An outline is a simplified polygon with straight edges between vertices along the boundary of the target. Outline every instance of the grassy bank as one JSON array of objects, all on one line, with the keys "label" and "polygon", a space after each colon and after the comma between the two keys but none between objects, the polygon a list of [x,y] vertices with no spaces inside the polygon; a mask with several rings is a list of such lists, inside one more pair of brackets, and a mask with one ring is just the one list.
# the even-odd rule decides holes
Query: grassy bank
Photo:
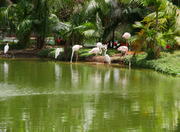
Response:
[{"label": "grassy bank", "polygon": [[[175,52],[171,54],[172,53],[166,53],[162,52],[161,55],[162,56],[158,59],[152,60],[147,60],[146,57],[147,55],[146,54],[136,55],[136,57],[132,58],[131,61],[132,66],[137,67],[153,69],[162,73],[164,73],[172,75],[180,76],[180,51],[175,51]],[[128,61],[130,56],[127,56],[125,60],[126,64],[128,64]]]}]

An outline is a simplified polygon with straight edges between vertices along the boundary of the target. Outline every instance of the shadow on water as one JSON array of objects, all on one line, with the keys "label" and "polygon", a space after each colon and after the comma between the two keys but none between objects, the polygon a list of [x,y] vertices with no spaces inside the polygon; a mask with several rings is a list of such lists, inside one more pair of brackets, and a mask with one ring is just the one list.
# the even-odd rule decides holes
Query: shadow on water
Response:
[{"label": "shadow on water", "polygon": [[179,125],[180,99],[179,94],[180,94],[179,83],[180,79],[164,75],[148,70],[139,70],[120,68],[114,68],[109,66],[82,64],[73,64],[45,61],[12,61],[0,60],[0,131],[7,132],[18,132],[22,131],[39,132],[92,132],[96,131],[98,132],[143,131],[147,132],[158,131],[179,131]]}]

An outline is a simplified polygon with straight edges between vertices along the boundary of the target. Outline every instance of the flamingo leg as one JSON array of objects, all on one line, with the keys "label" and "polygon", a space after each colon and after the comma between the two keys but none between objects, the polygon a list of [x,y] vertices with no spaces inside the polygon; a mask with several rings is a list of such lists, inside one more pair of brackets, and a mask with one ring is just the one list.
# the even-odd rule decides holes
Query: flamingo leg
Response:
[{"label": "flamingo leg", "polygon": [[70,62],[72,63],[73,55],[74,55],[74,51],[73,49],[72,53]]},{"label": "flamingo leg", "polygon": [[78,59],[78,52],[76,52],[76,63]]},{"label": "flamingo leg", "polygon": [[129,58],[129,69],[131,69],[131,58]]}]

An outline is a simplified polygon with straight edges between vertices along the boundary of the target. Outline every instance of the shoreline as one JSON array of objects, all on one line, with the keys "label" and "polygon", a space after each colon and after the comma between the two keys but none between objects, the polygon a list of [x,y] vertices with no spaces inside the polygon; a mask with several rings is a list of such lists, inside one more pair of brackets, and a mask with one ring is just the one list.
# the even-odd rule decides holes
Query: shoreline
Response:
[{"label": "shoreline", "polygon": [[[178,51],[173,54],[163,54],[162,57],[156,60],[146,60],[144,54],[138,55],[137,54],[136,59],[132,59],[131,64],[132,64],[131,68],[140,69],[150,69],[166,75],[177,76],[175,77],[180,77],[180,66],[178,65],[175,67],[173,63],[171,65],[171,59],[175,59],[173,61],[176,65],[176,61],[179,64],[178,62],[180,61],[180,51]],[[56,60],[51,56],[42,57],[38,56],[38,52],[42,50],[25,49],[27,50],[13,50],[8,52],[8,55],[10,55],[6,57],[1,50],[0,55],[0,60],[35,60],[54,61],[65,62],[69,63],[69,61],[57,60]],[[128,55],[124,57],[122,57],[117,54],[116,54],[110,58],[113,60],[111,65],[104,63],[103,58],[103,56],[91,56],[86,58],[82,57],[83,58],[80,57],[78,62],[76,63],[87,63],[95,65],[99,64],[116,67],[121,67],[128,68],[129,64],[129,60],[132,55]],[[73,61],[73,64],[77,62]]]}]

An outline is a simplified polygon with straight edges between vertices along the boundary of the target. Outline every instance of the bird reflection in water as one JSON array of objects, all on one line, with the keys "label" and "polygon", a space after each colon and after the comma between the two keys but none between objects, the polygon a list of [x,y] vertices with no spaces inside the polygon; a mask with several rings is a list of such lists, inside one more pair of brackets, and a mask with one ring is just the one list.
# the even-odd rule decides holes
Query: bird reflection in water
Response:
[{"label": "bird reflection in water", "polygon": [[78,70],[76,66],[76,65],[71,64],[70,66],[71,76],[71,82],[73,86],[73,87],[78,86],[79,80],[79,75]]},{"label": "bird reflection in water", "polygon": [[6,62],[5,61],[3,65],[4,77],[5,82],[8,78],[9,68],[9,64]]}]

